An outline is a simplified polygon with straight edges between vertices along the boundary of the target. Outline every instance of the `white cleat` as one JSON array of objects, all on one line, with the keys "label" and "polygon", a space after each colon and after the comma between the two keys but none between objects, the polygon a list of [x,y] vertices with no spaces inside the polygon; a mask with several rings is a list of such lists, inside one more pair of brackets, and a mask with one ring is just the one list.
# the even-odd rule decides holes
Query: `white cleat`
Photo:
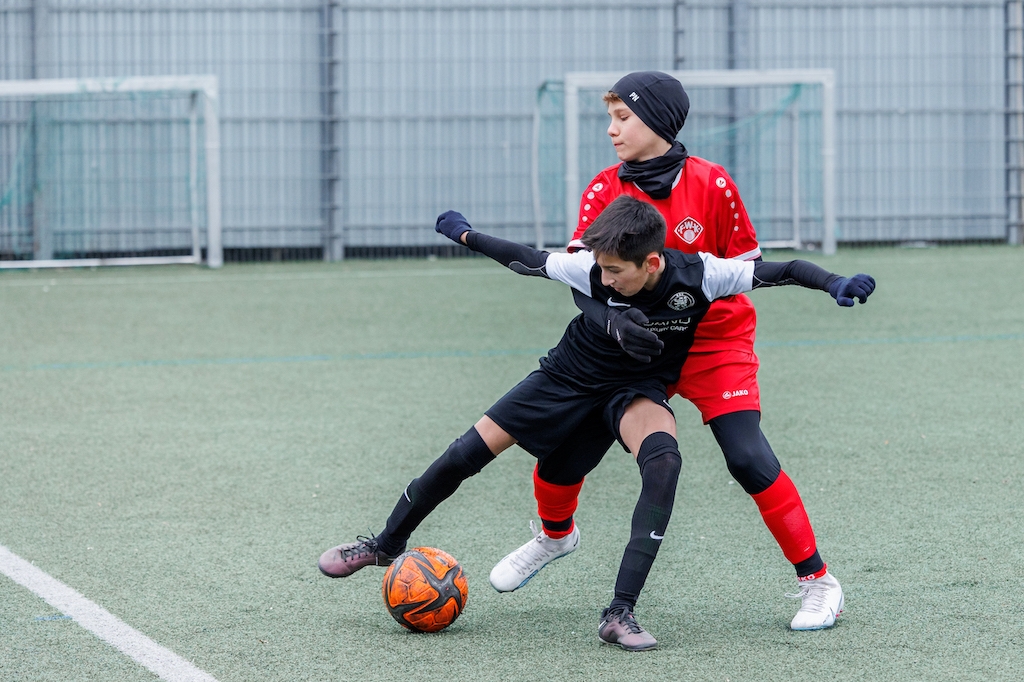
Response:
[{"label": "white cleat", "polygon": [[836,578],[826,571],[824,575],[816,579],[800,581],[800,591],[795,594],[786,594],[787,598],[802,599],[802,605],[790,624],[791,629],[800,631],[825,629],[833,626],[838,616],[843,612],[844,604],[844,597],[842,587]]},{"label": "white cleat", "polygon": [[575,526],[570,534],[561,539],[551,539],[542,531],[538,531],[535,522],[531,520],[530,525],[534,538],[506,556],[494,566],[489,577],[491,585],[499,592],[512,592],[523,586],[547,564],[576,550],[579,545],[580,538],[579,527]]}]

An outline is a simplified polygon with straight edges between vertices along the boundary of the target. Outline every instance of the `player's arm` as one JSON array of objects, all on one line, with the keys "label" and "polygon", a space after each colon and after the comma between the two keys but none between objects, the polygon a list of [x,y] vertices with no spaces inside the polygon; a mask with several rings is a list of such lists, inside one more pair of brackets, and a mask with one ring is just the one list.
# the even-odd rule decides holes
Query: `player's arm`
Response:
[{"label": "player's arm", "polygon": [[463,244],[473,250],[484,254],[519,274],[550,278],[546,270],[547,259],[552,254],[531,247],[481,233],[473,229],[463,215],[454,211],[447,211],[439,216],[434,229],[452,240]]},{"label": "player's arm", "polygon": [[828,292],[843,307],[853,306],[855,299],[864,304],[875,287],[875,281],[870,275],[858,274],[848,279],[809,262],[800,260],[782,262],[752,261],[741,262],[729,259],[721,259],[706,253],[700,253],[705,266],[702,290],[709,300],[770,286],[796,285]]},{"label": "player's arm", "polygon": [[592,299],[589,275],[594,262],[589,251],[555,254],[481,233],[473,229],[462,215],[452,210],[438,216],[435,230],[475,251],[482,253],[519,274],[539,276],[564,282],[572,287],[575,301],[587,318],[601,326],[631,356],[643,362],[650,362],[651,356],[660,354],[664,344],[655,334],[642,326],[649,321],[640,310],[630,308],[620,311]]},{"label": "player's arm", "polygon": [[855,298],[863,305],[875,288],[875,279],[869,275],[857,274],[849,279],[830,272],[812,263],[800,259],[786,262],[777,262],[757,261],[753,263],[753,289],[769,286],[794,285],[826,291],[835,299],[840,306],[849,307],[854,305]]},{"label": "player's arm", "polygon": [[434,230],[449,238],[491,258],[518,274],[541,277],[562,282],[589,297],[591,293],[590,272],[595,265],[592,255],[587,251],[574,254],[558,253],[554,254],[476,231],[460,213],[449,210],[438,217]]}]

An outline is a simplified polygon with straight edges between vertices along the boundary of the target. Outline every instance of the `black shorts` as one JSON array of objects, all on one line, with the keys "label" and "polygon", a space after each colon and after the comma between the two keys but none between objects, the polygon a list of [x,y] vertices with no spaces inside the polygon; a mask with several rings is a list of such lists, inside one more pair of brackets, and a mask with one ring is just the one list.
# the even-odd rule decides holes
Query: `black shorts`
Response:
[{"label": "black shorts", "polygon": [[601,391],[576,389],[542,370],[535,370],[484,413],[515,439],[522,448],[542,461],[551,456],[597,458],[592,462],[595,467],[616,438],[621,443],[619,423],[627,407],[638,397],[646,397],[672,411],[669,406],[665,386],[657,380],[639,381],[628,386]]}]

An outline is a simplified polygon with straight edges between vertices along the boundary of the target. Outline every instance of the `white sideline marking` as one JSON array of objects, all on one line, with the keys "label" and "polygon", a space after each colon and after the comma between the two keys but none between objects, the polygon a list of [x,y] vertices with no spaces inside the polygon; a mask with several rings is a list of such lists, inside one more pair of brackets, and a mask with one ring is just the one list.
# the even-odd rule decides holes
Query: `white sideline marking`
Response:
[{"label": "white sideline marking", "polygon": [[98,605],[0,545],[0,572],[31,591],[84,628],[144,666],[162,679],[171,682],[218,682],[213,677],[131,627]]}]

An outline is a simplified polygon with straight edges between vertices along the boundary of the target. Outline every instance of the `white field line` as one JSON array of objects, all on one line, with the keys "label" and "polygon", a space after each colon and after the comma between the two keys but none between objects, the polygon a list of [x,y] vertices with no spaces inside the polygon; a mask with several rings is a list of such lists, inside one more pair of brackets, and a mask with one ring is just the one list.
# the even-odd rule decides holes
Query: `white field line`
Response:
[{"label": "white field line", "polygon": [[168,682],[217,682],[214,678],[166,648],[161,646],[68,586],[62,583],[0,545],[0,571],[14,581],[27,588],[63,614],[69,616],[78,624]]}]

